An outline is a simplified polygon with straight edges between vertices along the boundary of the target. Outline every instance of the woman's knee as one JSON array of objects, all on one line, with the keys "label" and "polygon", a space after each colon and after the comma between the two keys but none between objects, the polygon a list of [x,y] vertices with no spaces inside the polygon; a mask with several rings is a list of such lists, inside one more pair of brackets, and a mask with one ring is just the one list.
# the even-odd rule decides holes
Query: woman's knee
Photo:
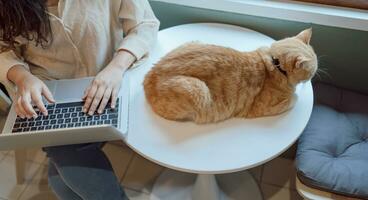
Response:
[{"label": "woman's knee", "polygon": [[49,158],[54,158],[60,156],[70,155],[70,156],[78,154],[84,151],[98,150],[102,148],[104,144],[104,142],[98,142],[98,143],[78,144],[68,145],[58,146],[46,147],[42,148],[43,150]]}]

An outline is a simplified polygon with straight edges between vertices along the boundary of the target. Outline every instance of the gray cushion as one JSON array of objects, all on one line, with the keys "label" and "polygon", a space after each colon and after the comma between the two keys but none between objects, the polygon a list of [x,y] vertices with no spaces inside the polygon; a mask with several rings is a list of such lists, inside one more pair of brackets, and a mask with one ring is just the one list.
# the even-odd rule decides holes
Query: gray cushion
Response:
[{"label": "gray cushion", "polygon": [[319,85],[315,88],[316,96],[316,101],[320,103],[314,107],[310,120],[299,141],[296,160],[298,177],[306,185],[331,192],[344,195],[368,199],[368,108],[368,100],[367,96],[347,91],[324,85]]}]

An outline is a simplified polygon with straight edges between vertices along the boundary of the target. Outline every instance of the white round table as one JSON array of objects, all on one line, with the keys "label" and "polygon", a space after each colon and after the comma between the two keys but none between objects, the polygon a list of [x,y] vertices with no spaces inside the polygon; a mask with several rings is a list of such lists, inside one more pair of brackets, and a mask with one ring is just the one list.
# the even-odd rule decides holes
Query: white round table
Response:
[{"label": "white round table", "polygon": [[295,142],[302,132],[306,125],[311,113],[313,101],[313,92],[310,82],[298,85],[297,90],[298,99],[294,108],[287,112],[277,116],[254,119],[231,119],[217,124],[203,125],[197,125],[191,122],[177,122],[164,119],[154,113],[146,101],[142,84],[145,75],[158,60],[171,50],[186,42],[194,41],[225,46],[244,51],[250,51],[262,46],[269,45],[275,40],[262,34],[248,29],[230,25],[205,23],[176,26],[160,31],[158,35],[158,41],[151,53],[149,59],[143,65],[131,70],[129,73],[131,88],[130,94],[129,129],[125,142],[135,151],[149,160],[168,168],[156,181],[151,195],[151,199],[179,200],[184,199],[205,200],[228,199],[249,199],[253,200],[262,199],[262,195],[257,184],[250,174],[245,170],[263,164],[279,155]]}]

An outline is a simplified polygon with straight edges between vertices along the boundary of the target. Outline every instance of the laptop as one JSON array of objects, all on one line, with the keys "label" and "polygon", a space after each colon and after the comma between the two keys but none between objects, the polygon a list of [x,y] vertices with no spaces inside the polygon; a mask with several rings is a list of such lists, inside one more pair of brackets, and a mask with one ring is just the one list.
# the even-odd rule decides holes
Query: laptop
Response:
[{"label": "laptop", "polygon": [[61,145],[107,141],[124,139],[128,131],[129,84],[128,75],[124,75],[120,91],[115,109],[111,108],[109,103],[102,114],[95,114],[91,116],[82,112],[82,107],[84,103],[81,98],[85,90],[93,80],[93,77],[77,79],[45,81],[45,83],[49,88],[53,95],[56,102],[55,104],[49,104],[44,100],[45,105],[48,111],[48,116],[44,116],[39,112],[38,108],[34,107],[39,117],[30,119],[22,119],[17,116],[15,112],[15,104],[12,105],[4,127],[0,137],[0,150],[10,150],[23,148],[55,146]]}]

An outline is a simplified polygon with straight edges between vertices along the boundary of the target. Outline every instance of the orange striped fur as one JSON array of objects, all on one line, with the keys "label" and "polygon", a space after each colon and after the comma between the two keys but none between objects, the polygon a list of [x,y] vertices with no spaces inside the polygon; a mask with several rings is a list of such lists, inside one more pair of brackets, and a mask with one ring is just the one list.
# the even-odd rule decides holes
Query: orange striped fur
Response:
[{"label": "orange striped fur", "polygon": [[[294,92],[297,84],[312,79],[318,67],[317,58],[312,48],[309,44],[312,33],[312,29],[307,29],[296,36],[275,42],[269,47],[263,47],[251,52],[241,52],[230,48],[193,42],[185,44],[170,52],[157,63],[146,76],[144,82],[144,88],[147,100],[155,112],[166,119],[182,121],[190,120],[200,124],[205,123],[218,122],[233,117],[252,118],[279,114],[291,108],[295,100]],[[287,77],[277,69],[272,61],[272,57],[279,59],[281,68],[287,72]]]}]

